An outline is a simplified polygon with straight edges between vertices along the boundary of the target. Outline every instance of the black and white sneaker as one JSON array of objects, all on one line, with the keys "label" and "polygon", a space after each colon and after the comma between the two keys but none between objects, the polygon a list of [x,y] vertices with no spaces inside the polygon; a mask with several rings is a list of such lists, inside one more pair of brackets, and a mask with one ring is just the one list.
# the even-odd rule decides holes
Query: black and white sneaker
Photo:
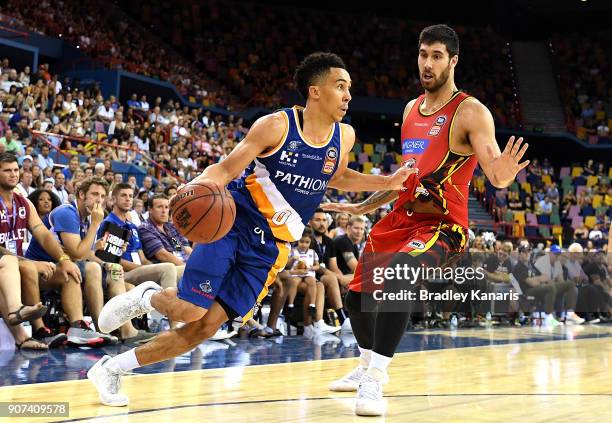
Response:
[{"label": "black and white sneaker", "polygon": [[66,343],[68,338],[66,334],[60,333],[55,334],[48,328],[43,326],[34,332],[32,335],[33,338],[46,344],[50,348],[56,348]]}]

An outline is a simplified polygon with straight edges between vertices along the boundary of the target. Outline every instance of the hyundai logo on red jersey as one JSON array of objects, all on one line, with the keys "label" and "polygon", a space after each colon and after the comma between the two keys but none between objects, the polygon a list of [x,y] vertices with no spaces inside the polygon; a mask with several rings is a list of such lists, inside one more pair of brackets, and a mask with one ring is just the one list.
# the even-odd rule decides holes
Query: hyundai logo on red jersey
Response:
[{"label": "hyundai logo on red jersey", "polygon": [[409,154],[421,154],[425,151],[429,144],[429,140],[425,139],[416,139],[411,138],[402,140],[402,155]]}]

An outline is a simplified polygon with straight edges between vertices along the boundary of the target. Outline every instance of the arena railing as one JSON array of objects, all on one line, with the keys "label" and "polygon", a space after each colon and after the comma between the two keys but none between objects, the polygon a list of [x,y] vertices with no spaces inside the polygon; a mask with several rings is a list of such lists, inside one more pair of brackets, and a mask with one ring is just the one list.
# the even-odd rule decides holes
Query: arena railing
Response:
[{"label": "arena railing", "polygon": [[151,158],[152,157],[143,151],[129,147],[107,143],[102,141],[94,140],[84,137],[75,137],[39,131],[31,131],[33,138],[41,140],[48,145],[52,150],[56,152],[56,157],[59,158],[59,153],[68,159],[74,154],[68,152],[55,145],[48,140],[47,137],[53,137],[61,139],[60,146],[64,140],[73,141],[83,144],[91,144],[95,146],[95,152],[94,157],[98,157],[100,152],[100,147],[106,147],[113,148],[117,150],[132,151],[141,155],[145,161],[152,165],[156,168],[156,176],[159,180],[162,172],[174,178],[181,183],[185,182],[184,178],[180,177]]}]

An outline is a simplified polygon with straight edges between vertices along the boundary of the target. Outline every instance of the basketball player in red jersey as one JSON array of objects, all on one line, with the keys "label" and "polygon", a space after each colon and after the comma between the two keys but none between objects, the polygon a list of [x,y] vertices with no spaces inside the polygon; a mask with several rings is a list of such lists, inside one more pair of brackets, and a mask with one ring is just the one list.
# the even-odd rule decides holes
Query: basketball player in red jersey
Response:
[{"label": "basketball player in red jersey", "polygon": [[[394,210],[372,228],[349,290],[346,301],[354,331],[361,353],[359,366],[343,378],[331,384],[329,389],[337,391],[358,391],[355,412],[359,415],[380,415],[385,413],[385,404],[382,398],[382,386],[387,380],[387,368],[404,333],[410,316],[410,305],[406,303],[399,307],[388,302],[377,302],[373,295],[375,288],[372,282],[372,253],[392,253],[393,259],[385,266],[393,269],[397,265],[444,267],[454,257],[465,248],[468,222],[468,188],[475,167],[478,163],[493,185],[499,189],[509,186],[519,171],[528,165],[528,161],[519,163],[528,146],[511,136],[502,154],[497,144],[493,119],[489,110],[476,99],[458,90],[454,81],[454,73],[459,57],[459,40],[454,30],[445,25],[435,25],[426,28],[420,33],[418,59],[420,81],[426,93],[406,104],[401,133],[403,166],[418,168],[418,172],[408,178],[402,191],[377,192],[360,204],[327,204],[322,207],[328,210],[361,214],[373,211],[384,204],[395,201]],[[400,292],[413,286],[399,275],[384,276],[384,292]]]}]

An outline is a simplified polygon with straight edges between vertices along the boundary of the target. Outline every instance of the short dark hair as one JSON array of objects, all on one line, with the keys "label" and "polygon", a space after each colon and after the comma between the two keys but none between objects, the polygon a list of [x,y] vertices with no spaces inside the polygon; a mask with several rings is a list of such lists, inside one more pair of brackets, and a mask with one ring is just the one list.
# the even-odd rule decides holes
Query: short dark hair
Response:
[{"label": "short dark hair", "polygon": [[148,201],[148,207],[150,210],[153,206],[154,202],[154,200],[160,199],[163,199],[168,200],[168,197],[164,194],[156,194],[149,198]]},{"label": "short dark hair", "polygon": [[109,186],[108,182],[104,179],[100,177],[96,176],[92,176],[87,178],[86,178],[78,184],[77,193],[81,193],[86,194],[89,190],[91,185],[97,185],[102,186],[107,194],[109,190]]},{"label": "short dark hair", "polygon": [[16,155],[12,153],[6,152],[0,154],[0,163],[11,163],[15,162],[19,163]]},{"label": "short dark hair", "polygon": [[133,187],[130,184],[122,182],[123,183],[116,184],[113,189],[112,192],[112,196],[116,196],[119,192],[120,190],[129,189],[133,191],[134,191]]},{"label": "short dark hair", "polygon": [[327,74],[330,68],[339,68],[346,69],[346,66],[342,59],[337,55],[332,53],[318,52],[309,55],[305,58],[296,69],[294,76],[294,82],[297,89],[304,99],[308,99],[308,90],[309,86],[314,85],[316,79]]},{"label": "short dark hair", "polygon": [[422,30],[419,37],[419,43],[418,48],[420,49],[421,44],[431,45],[436,42],[439,42],[445,45],[450,57],[452,57],[459,54],[459,39],[457,33],[450,27],[444,24],[440,24],[427,27]]}]

